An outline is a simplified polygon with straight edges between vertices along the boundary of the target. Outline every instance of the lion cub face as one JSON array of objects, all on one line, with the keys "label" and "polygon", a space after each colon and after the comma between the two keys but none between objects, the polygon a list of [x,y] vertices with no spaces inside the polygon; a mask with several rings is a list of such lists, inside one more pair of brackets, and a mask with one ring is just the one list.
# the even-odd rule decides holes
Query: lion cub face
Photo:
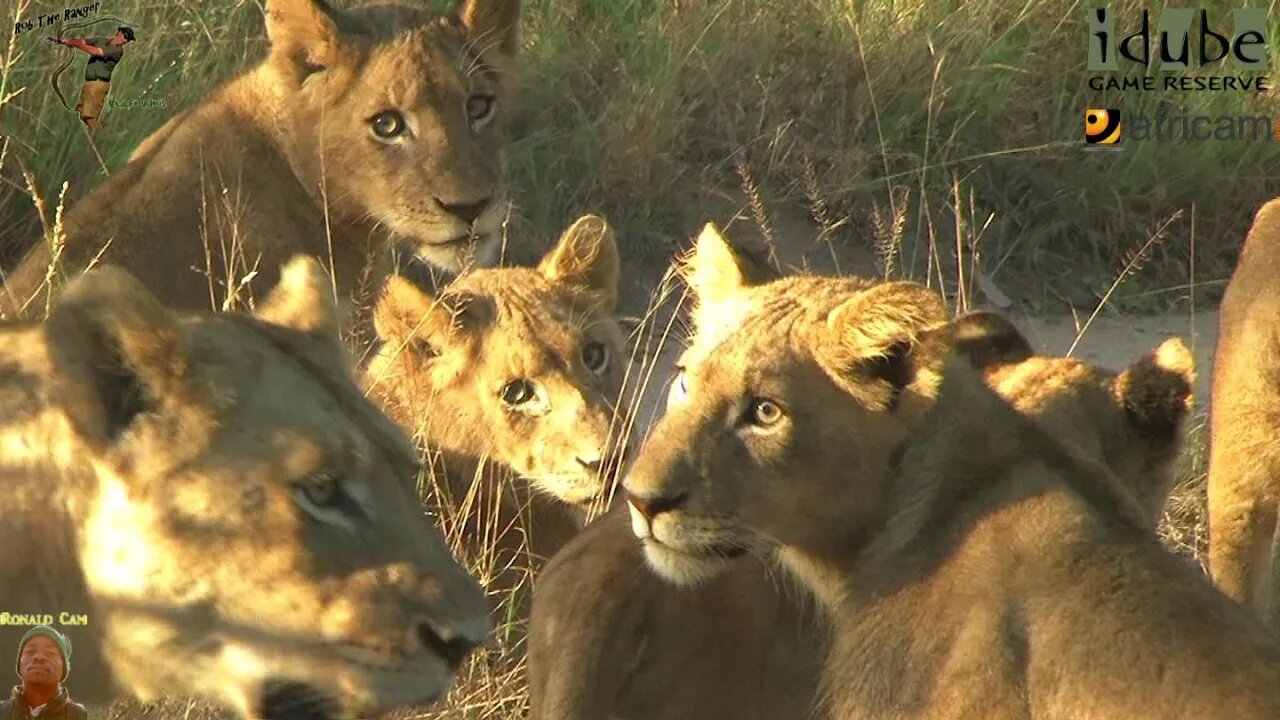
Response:
[{"label": "lion cub face", "polygon": [[518,45],[519,3],[515,0],[464,0],[452,16],[442,18],[417,5],[382,5],[339,11],[321,0],[271,0],[267,4],[267,30],[273,47],[264,69],[279,94],[293,141],[292,161],[311,191],[320,192],[336,217],[373,222],[409,243],[422,259],[453,272],[472,261],[489,264],[496,254],[507,195],[504,173],[505,138],[502,127],[510,97],[512,65]]},{"label": "lion cub face", "polygon": [[112,268],[95,269],[67,290],[44,327],[62,406],[81,448],[73,454],[96,479],[81,533],[81,566],[102,619],[106,655],[119,682],[144,699],[175,692],[209,695],[251,717],[326,716],[351,717],[434,698],[445,692],[461,659],[489,632],[488,608],[479,585],[456,563],[415,499],[416,455],[403,433],[362,396],[337,341],[337,319],[326,278],[318,263],[309,258],[291,263],[256,318],[225,314],[182,317],[169,312],[132,278]]},{"label": "lion cub face", "polygon": [[[945,358],[951,350],[987,372],[987,382],[1019,409],[1086,458],[1111,468],[1129,495],[1163,505],[1190,402],[1191,358],[1179,341],[1172,341],[1119,375],[1063,358],[1032,358],[1026,340],[1002,320],[981,312],[949,322],[937,295],[914,283],[871,283],[845,279],[789,278],[758,286],[747,285],[739,264],[722,238],[710,228],[701,236],[686,275],[697,297],[695,338],[681,360],[668,399],[668,409],[625,479],[634,532],[642,539],[650,566],[674,582],[692,583],[716,574],[744,552],[782,545],[815,548],[832,541],[833,528],[844,528],[849,537],[865,532],[882,515],[893,452],[909,438],[933,402]],[[1152,526],[1159,515],[1157,508],[1148,510]]]},{"label": "lion cub face", "polygon": [[568,229],[537,268],[482,269],[463,274],[434,299],[404,278],[392,277],[377,308],[374,321],[384,345],[368,372],[370,386],[398,406],[398,414],[434,448],[496,460],[530,480],[540,489],[565,502],[579,504],[596,500],[611,477],[617,430],[613,409],[622,387],[626,361],[622,333],[613,315],[618,283],[618,254],[611,229],[597,216],[585,216]]},{"label": "lion cub face", "polygon": [[[890,449],[899,445],[928,407],[928,376],[918,384],[898,359],[907,349],[895,346],[900,323],[924,326],[941,324],[947,315],[936,295],[913,283],[873,284],[863,280],[792,277],[757,286],[746,285],[746,272],[723,238],[708,225],[686,267],[686,277],[696,296],[694,339],[678,363],[666,411],[625,478],[634,529],[654,570],[677,582],[693,582],[722,571],[734,557],[776,544],[805,546],[821,540],[823,529],[843,524],[854,529],[876,515],[883,501],[873,479],[885,476]],[[803,485],[795,473],[803,466],[805,477],[839,478],[837,488]],[[872,319],[867,312],[884,307],[890,315]],[[884,342],[891,331],[895,342]]]}]

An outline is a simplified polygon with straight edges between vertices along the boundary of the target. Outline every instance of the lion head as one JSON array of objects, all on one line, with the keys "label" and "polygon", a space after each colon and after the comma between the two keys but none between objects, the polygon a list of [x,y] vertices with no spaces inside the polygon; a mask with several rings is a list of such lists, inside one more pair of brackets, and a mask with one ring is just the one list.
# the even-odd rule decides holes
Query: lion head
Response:
[{"label": "lion head", "polygon": [[[255,317],[237,314],[174,314],[130,276],[108,265],[89,272],[66,288],[44,325],[7,329],[0,365],[17,369],[1,378],[36,377],[40,398],[0,421],[3,462],[19,485],[5,499],[0,527],[40,528],[39,502],[62,505],[74,528],[74,558],[39,558],[39,550],[0,558],[0,579],[14,560],[39,566],[76,561],[93,608],[92,620],[116,684],[145,700],[172,693],[208,695],[251,717],[351,717],[438,697],[446,691],[460,662],[490,632],[489,608],[479,585],[457,564],[415,497],[418,457],[403,433],[362,395],[338,339],[337,313],[325,275],[316,260],[300,258],[290,263]],[[24,397],[24,388],[0,386],[0,398]],[[4,598],[24,590],[5,582]],[[64,603],[66,588],[49,590]]]},{"label": "lion head", "polygon": [[366,372],[367,382],[374,393],[383,397],[395,416],[433,447],[445,452],[492,459],[531,480],[536,487],[562,501],[580,505],[598,499],[610,475],[621,429],[614,410],[622,388],[627,361],[622,333],[614,315],[620,261],[612,231],[602,218],[588,215],[573,223],[536,268],[477,269],[461,275],[435,297],[405,278],[392,276],[375,311],[375,326],[384,344]]},{"label": "lion head", "polygon": [[[710,225],[700,237],[685,273],[696,297],[694,340],[679,362],[665,414],[625,479],[634,533],[642,539],[648,564],[671,581],[690,583],[718,574],[743,553],[781,546],[821,551],[834,540],[854,542],[884,516],[896,452],[918,433],[935,403],[943,377],[964,377],[960,364],[973,374],[972,357],[1011,354],[1010,372],[1084,372],[1070,361],[1028,362],[1016,349],[1002,346],[1004,332],[980,317],[950,321],[937,294],[915,283],[798,277],[753,285],[725,241]],[[1128,432],[1156,432],[1173,438],[1186,413],[1190,388],[1186,360],[1171,345],[1120,378],[1098,371],[1098,402],[1116,404],[1119,397],[1131,398],[1133,411],[1124,414]],[[1023,395],[1023,408],[1051,425],[1067,426],[1081,416],[1055,418],[1030,395]],[[991,381],[1025,388],[1026,379],[995,369]],[[1136,460],[1167,469],[1172,459],[1162,450]],[[1085,447],[1085,456],[1112,462],[1105,449]],[[1137,518],[1136,489],[1122,508]],[[1062,413],[1072,413],[1082,406],[1064,402]],[[1160,388],[1153,395],[1140,387]]]},{"label": "lion head", "polygon": [[[920,415],[929,407],[928,393],[904,392],[908,384],[928,386],[930,379],[909,376],[900,356],[908,348],[898,346],[902,324],[923,328],[943,324],[948,316],[937,294],[910,282],[877,283],[855,278],[788,277],[752,286],[740,260],[711,224],[699,237],[684,274],[695,296],[693,340],[677,362],[665,412],[624,480],[636,533],[643,541],[647,560],[660,575],[679,582],[696,582],[723,571],[733,559],[770,544],[803,545],[820,540],[817,529],[876,516],[878,501],[874,494],[851,491],[829,496],[797,492],[788,476],[797,463],[834,477],[861,478],[883,476],[889,450],[907,437],[910,425],[866,422],[889,406],[901,415]],[[854,446],[869,448],[865,454],[848,452]]]},{"label": "lion head", "polygon": [[452,14],[440,18],[427,3],[375,5],[340,11],[322,0],[269,0],[266,4],[266,27],[272,51],[258,71],[263,86],[274,93],[287,155],[298,176],[336,217],[373,222],[406,241],[413,253],[437,267],[456,272],[469,263],[490,264],[495,258],[506,209],[504,118],[511,99],[515,55],[518,48],[519,0],[463,0]]}]

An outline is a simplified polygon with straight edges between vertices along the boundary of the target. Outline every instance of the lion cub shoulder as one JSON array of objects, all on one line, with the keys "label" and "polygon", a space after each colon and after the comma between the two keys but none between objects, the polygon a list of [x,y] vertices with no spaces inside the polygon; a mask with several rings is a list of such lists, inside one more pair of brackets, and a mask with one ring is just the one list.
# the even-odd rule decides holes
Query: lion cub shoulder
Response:
[{"label": "lion cub shoulder", "polygon": [[1275,557],[1274,540],[1280,521],[1280,448],[1275,441],[1280,429],[1280,342],[1275,319],[1280,312],[1280,199],[1273,199],[1259,209],[1245,240],[1218,312],[1218,336],[1214,354],[1209,423],[1208,505],[1209,523],[1209,568],[1218,587],[1254,612],[1274,629],[1280,626],[1280,565]]}]

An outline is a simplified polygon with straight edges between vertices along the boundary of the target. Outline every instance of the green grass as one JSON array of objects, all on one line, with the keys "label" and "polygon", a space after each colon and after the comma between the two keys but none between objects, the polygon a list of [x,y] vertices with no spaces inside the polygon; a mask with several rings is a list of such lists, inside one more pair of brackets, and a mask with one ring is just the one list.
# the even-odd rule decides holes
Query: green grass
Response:
[{"label": "green grass", "polygon": [[[1121,95],[1089,91],[1085,71],[1085,8],[1075,3],[1047,0],[1024,2],[636,2],[538,4],[528,15],[528,60],[514,169],[532,225],[554,228],[584,208],[599,209],[620,227],[632,260],[665,259],[671,242],[684,243],[702,218],[724,213],[707,195],[738,184],[734,163],[744,160],[773,206],[807,203],[806,167],[832,214],[848,221],[830,238],[842,252],[874,236],[873,207],[903,214],[901,257],[919,274],[933,233],[939,247],[954,247],[954,185],[972,193],[977,218],[992,218],[982,237],[983,269],[1031,294],[1047,284],[1064,298],[1088,301],[1105,291],[1130,249],[1141,245],[1164,220],[1183,210],[1145,271],[1146,289],[1186,284],[1192,227],[1199,238],[1196,260],[1205,279],[1226,276],[1256,206],[1277,192],[1274,146],[1241,142],[1134,144],[1118,155],[1080,152],[1084,107],[1111,106],[1150,112],[1156,103],[1175,102],[1192,112],[1268,114],[1276,99],[1216,93]],[[1135,21],[1138,2],[1117,3],[1123,29]]]},{"label": "green grass", "polygon": [[[163,101],[164,107],[107,108],[96,142],[97,154],[75,113],[64,108],[50,86],[51,75],[68,53],[75,53],[71,66],[60,76],[60,87],[72,108],[78,99],[86,56],[78,51],[46,46],[41,38],[55,34],[57,26],[6,36],[7,51],[2,80],[9,96],[0,108],[0,135],[4,135],[4,162],[0,164],[0,252],[0,263],[40,235],[40,220],[33,201],[32,190],[48,200],[46,221],[50,222],[62,184],[68,182],[67,200],[74,201],[101,181],[107,172],[122,167],[135,146],[176,112],[197,102],[204,92],[260,55],[265,45],[259,8],[246,0],[224,0],[220,2],[165,2],[161,0],[127,0],[104,5],[101,12],[135,24],[138,42],[127,47],[127,55],[112,79],[111,100]],[[66,3],[19,1],[5,5],[6,28],[12,28],[12,12],[27,18],[60,11]],[[113,34],[115,22],[104,22],[68,33],[76,36]],[[29,170],[35,188],[23,176]]]}]

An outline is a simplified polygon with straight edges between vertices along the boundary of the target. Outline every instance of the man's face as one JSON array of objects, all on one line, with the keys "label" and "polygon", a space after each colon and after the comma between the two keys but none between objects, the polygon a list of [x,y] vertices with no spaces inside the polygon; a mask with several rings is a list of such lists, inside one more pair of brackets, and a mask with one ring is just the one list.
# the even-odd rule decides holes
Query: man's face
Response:
[{"label": "man's face", "polygon": [[44,635],[37,635],[27,641],[22,650],[19,660],[20,675],[24,684],[58,684],[62,677],[62,659],[58,648],[54,641]]},{"label": "man's face", "polygon": [[110,43],[114,45],[122,45],[126,43],[127,39],[123,33],[118,31],[112,39]]}]

